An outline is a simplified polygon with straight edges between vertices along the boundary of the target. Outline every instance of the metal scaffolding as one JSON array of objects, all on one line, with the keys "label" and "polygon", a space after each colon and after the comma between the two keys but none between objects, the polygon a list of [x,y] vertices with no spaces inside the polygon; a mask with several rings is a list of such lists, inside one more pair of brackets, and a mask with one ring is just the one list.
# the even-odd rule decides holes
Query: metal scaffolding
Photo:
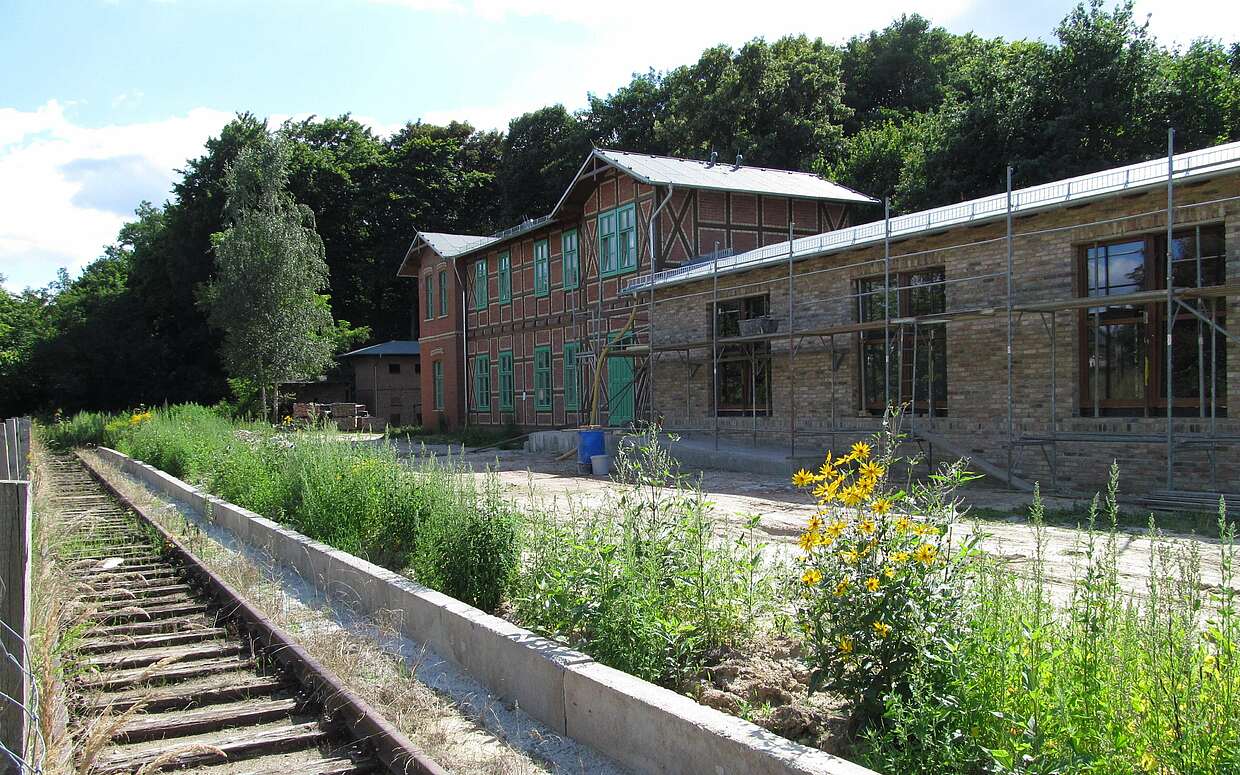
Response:
[{"label": "metal scaffolding", "polygon": [[[883,331],[883,395],[887,405],[918,404],[918,347],[924,333],[929,339],[926,415],[935,420],[935,344],[939,332],[961,322],[1006,318],[1006,411],[1002,433],[1007,458],[995,473],[1012,485],[1020,480],[1016,476],[1020,450],[1029,447],[1040,449],[1057,488],[1059,443],[1159,443],[1166,448],[1166,490],[1175,490],[1174,464],[1177,449],[1201,449],[1210,457],[1212,486],[1217,487],[1217,453],[1219,445],[1240,443],[1240,435],[1218,434],[1218,337],[1236,344],[1240,338],[1218,324],[1218,300],[1240,295],[1240,283],[1203,285],[1200,239],[1195,257],[1173,258],[1174,231],[1218,222],[1218,216],[1198,218],[1195,211],[1239,199],[1232,197],[1175,205],[1174,133],[1168,132],[1167,209],[1016,233],[1012,200],[1012,168],[1008,167],[1004,236],[892,255],[893,230],[890,209],[885,204],[882,228],[882,258],[795,272],[793,225],[789,224],[786,277],[774,275],[720,287],[720,250],[696,266],[710,263],[710,289],[671,295],[657,294],[657,275],[640,278],[626,289],[635,303],[647,306],[646,343],[630,345],[611,354],[642,361],[641,371],[653,374],[656,361],[683,360],[685,367],[685,424],[667,430],[713,434],[717,449],[720,436],[720,366],[739,349],[749,357],[751,438],[755,447],[761,435],[788,433],[788,458],[796,458],[797,437],[830,437],[856,429],[842,427],[836,380],[844,359],[860,350],[860,336]],[[1092,226],[1115,224],[1162,215],[1166,222],[1165,288],[1125,293],[1117,305],[1157,305],[1165,321],[1165,431],[1161,434],[1106,430],[1064,431],[1058,415],[1058,322],[1065,312],[1096,316],[1095,337],[1101,325],[1103,305],[1098,297],[1084,296],[1032,302],[1017,302],[1014,269],[1015,240]],[[1006,296],[993,305],[964,307],[930,314],[892,315],[892,291],[900,293],[913,286],[893,285],[892,261],[997,244],[1003,241],[1007,259],[1001,271],[949,278],[916,287],[944,286],[944,306],[948,287],[962,283],[1003,280]],[[879,267],[882,271],[883,319],[797,328],[795,280],[821,274]],[[1016,428],[1014,350],[1018,327],[1025,316],[1038,316],[1049,339],[1049,419],[1046,432],[1027,432]],[[721,289],[732,297],[749,288],[764,288],[768,293],[787,282],[786,330],[758,334],[720,336],[719,313]],[[1208,422],[1205,432],[1176,431],[1174,405],[1174,324],[1183,312],[1198,322],[1197,348],[1199,418]],[[830,426],[826,429],[798,428],[796,391],[798,355],[813,351],[827,355],[831,397]],[[674,335],[655,339],[656,305],[696,297],[710,300],[710,337],[677,342]],[[765,362],[766,402],[770,407],[774,392],[772,343],[787,341],[788,384],[788,423],[785,430],[759,427],[758,383],[759,361]],[[711,368],[710,427],[693,427],[693,383],[699,369],[708,362]],[[1196,260],[1197,286],[1175,287],[1174,264]],[[1093,417],[1100,420],[1098,371],[1102,350],[1094,348],[1092,389]],[[907,430],[912,438],[932,443],[937,437],[932,430],[919,427],[919,418],[911,413]],[[863,293],[859,290],[822,300],[855,309]],[[904,395],[906,336],[912,336],[910,395]],[[649,419],[659,419],[651,375],[644,398]],[[1211,352],[1209,386],[1206,390],[1205,351]],[[695,363],[692,353],[705,351],[707,360]],[[1157,335],[1157,326],[1150,326],[1149,336]],[[893,364],[900,378],[891,380]],[[742,431],[734,423],[728,432]]]}]

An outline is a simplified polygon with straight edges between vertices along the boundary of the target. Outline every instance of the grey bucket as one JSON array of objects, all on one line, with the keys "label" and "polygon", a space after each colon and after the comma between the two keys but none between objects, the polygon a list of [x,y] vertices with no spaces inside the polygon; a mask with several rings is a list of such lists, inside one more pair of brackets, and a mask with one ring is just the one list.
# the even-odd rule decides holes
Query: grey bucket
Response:
[{"label": "grey bucket", "polygon": [[597,476],[605,476],[610,473],[611,463],[611,456],[606,454],[594,455],[590,457],[593,474]]}]

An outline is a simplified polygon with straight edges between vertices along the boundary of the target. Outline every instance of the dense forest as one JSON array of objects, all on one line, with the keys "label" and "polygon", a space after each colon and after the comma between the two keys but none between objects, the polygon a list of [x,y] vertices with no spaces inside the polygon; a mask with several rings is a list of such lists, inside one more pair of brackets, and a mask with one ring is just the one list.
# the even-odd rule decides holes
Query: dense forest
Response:
[{"label": "dense forest", "polygon": [[1167,125],[1176,126],[1180,151],[1240,138],[1240,43],[1202,38],[1186,48],[1170,49],[1153,38],[1126,3],[1110,9],[1096,0],[1069,12],[1046,42],[956,35],[913,15],[838,46],[807,35],[709,48],[696,62],[665,72],[641,73],[609,96],[589,95],[587,107],[574,113],[557,104],[514,118],[505,132],[478,131],[465,122],[439,126],[416,122],[385,138],[347,115],[270,127],[258,116],[239,114],[207,143],[203,156],[188,161],[167,203],[142,205],[102,254],[76,277],[62,276],[45,288],[0,294],[0,417],[20,412],[104,408],[188,400],[211,402],[229,394],[219,355],[221,333],[210,326],[200,297],[215,268],[211,237],[224,229],[226,171],[241,149],[277,130],[291,146],[290,194],[313,211],[328,263],[332,315],[368,329],[373,341],[410,337],[416,295],[409,281],[395,278],[396,268],[416,229],[483,234],[548,211],[592,145],[699,158],[743,154],[746,163],[814,171],[878,197],[889,196],[897,213],[1001,191],[1004,166],[1012,163],[1019,186],[1029,185],[1164,154]]}]

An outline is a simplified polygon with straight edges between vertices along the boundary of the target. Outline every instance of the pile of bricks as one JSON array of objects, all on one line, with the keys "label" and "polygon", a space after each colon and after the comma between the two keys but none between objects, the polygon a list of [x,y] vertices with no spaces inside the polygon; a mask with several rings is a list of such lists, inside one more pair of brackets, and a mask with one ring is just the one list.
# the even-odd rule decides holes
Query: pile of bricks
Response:
[{"label": "pile of bricks", "polygon": [[383,432],[388,424],[382,418],[370,416],[367,407],[363,404],[345,403],[322,404],[321,403],[293,403],[292,417],[295,421],[309,424],[325,418],[332,419],[341,431]]}]

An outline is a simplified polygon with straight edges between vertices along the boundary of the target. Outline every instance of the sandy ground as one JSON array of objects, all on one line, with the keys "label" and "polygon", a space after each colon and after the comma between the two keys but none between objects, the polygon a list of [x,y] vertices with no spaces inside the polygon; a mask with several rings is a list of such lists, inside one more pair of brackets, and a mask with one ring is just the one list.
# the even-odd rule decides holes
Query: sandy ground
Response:
[{"label": "sandy ground", "polygon": [[[558,463],[550,453],[530,453],[518,450],[473,452],[454,447],[451,454],[469,464],[480,478],[494,470],[507,497],[519,504],[565,511],[568,505],[586,509],[601,502],[618,485],[608,479],[577,475],[575,459]],[[759,527],[774,545],[790,552],[804,524],[815,509],[807,497],[784,479],[768,475],[708,469],[685,472],[698,477],[720,517],[738,527],[754,515],[760,516]],[[1011,513],[1007,519],[964,520],[956,527],[962,537],[978,530],[982,534],[981,549],[1021,567],[1030,563],[1036,552],[1036,540],[1026,518],[1031,495],[987,488],[973,483],[960,492],[964,505]],[[1068,596],[1070,581],[1080,575],[1086,557],[1084,532],[1069,528],[1046,527],[1047,577],[1059,599]],[[1141,530],[1121,530],[1116,546],[1121,586],[1134,594],[1143,596],[1151,573],[1151,542]],[[1177,546],[1192,546],[1200,551],[1202,587],[1215,589],[1221,582],[1221,548],[1218,541],[1185,535],[1168,535],[1166,540]],[[1089,503],[1078,499],[1044,497],[1047,509],[1079,509],[1083,514]],[[440,455],[450,452],[447,446],[428,447],[404,445],[400,451],[407,456],[427,452]]]}]

